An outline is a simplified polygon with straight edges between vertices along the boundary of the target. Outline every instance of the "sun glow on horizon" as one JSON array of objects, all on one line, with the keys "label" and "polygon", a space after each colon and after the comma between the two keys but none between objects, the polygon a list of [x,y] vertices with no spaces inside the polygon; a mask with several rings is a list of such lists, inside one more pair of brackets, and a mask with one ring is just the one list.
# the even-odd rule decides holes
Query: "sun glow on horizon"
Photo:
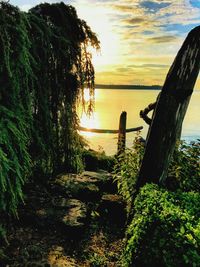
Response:
[{"label": "sun glow on horizon", "polygon": [[89,49],[92,53],[92,61],[96,69],[102,71],[107,65],[112,64],[118,64],[118,56],[120,53],[120,35],[116,33],[113,29],[112,23],[111,22],[108,8],[98,5],[96,6],[92,4],[89,9],[89,5],[81,4],[76,7],[78,12],[79,16],[83,18],[88,18],[84,20],[86,20],[88,24],[91,28],[97,35],[97,36],[100,41],[100,46],[101,48],[99,52],[94,49]]}]

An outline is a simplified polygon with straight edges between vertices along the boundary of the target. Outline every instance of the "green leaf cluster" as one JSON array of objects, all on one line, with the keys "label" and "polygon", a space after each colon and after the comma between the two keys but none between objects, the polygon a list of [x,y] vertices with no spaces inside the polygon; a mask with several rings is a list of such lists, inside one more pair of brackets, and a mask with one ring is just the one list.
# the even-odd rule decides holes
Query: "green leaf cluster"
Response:
[{"label": "green leaf cluster", "polygon": [[174,192],[170,192],[154,184],[146,184],[140,191],[134,202],[134,216],[131,223],[128,228],[127,233],[127,243],[123,257],[123,266],[145,267],[149,266],[160,267],[199,266],[200,262],[200,209],[199,205],[200,201],[200,194],[193,192],[184,192],[180,191]]},{"label": "green leaf cluster", "polygon": [[179,141],[176,146],[171,163],[170,162],[169,175],[173,180],[177,182],[179,188],[184,191],[193,191],[200,192],[200,141],[199,139],[190,143],[189,144],[184,141]]},{"label": "green leaf cluster", "polygon": [[20,115],[0,106],[0,133],[1,131],[0,140],[0,207],[1,211],[12,213],[16,215],[16,211],[19,201],[23,200],[22,187],[26,179],[30,174],[31,161],[30,156],[27,150],[27,140],[28,140],[26,123],[20,118]]},{"label": "green leaf cluster", "polygon": [[135,200],[134,199],[137,192],[135,188],[141,162],[144,152],[144,147],[139,144],[136,137],[132,150],[125,150],[125,154],[120,155],[115,166],[115,179],[117,180],[119,191],[127,201],[129,214],[129,225],[126,234],[126,243],[124,252],[122,258],[122,266],[147,267],[151,266],[158,267],[179,267],[200,266],[200,208],[199,206],[200,200],[200,141],[198,140],[189,144],[183,141],[177,143],[169,169],[165,188],[161,188],[157,185],[153,184],[146,184],[139,192]]},{"label": "green leaf cluster", "polygon": [[127,202],[128,205],[131,204],[133,196],[135,192],[135,188],[141,163],[144,153],[144,146],[140,139],[139,133],[138,133],[134,140],[133,145],[131,149],[127,148],[126,147],[125,152],[117,156],[116,161],[114,167],[113,173],[115,181],[117,181],[118,189],[119,192]]}]

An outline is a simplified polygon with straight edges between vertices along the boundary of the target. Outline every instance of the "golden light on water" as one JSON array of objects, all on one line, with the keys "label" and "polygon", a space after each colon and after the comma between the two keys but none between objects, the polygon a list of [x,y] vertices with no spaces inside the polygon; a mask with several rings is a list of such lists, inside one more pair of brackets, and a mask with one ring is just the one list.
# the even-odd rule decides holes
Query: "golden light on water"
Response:
[{"label": "golden light on water", "polygon": [[[127,128],[131,128],[141,126],[145,127],[144,128],[141,133],[142,137],[146,138],[148,127],[139,116],[139,112],[151,103],[155,101],[158,95],[159,91],[155,90],[116,90],[96,89],[95,94],[95,111],[90,117],[83,113],[81,106],[79,109],[80,126],[88,128],[107,129],[118,129],[119,125],[119,116],[124,109],[127,113]],[[199,114],[200,91],[195,91],[192,96],[190,105],[184,121],[183,130],[183,139],[188,140],[196,138],[199,136],[200,129],[199,116],[196,115]],[[114,155],[117,150],[117,134],[103,134],[80,131],[80,133],[88,142],[92,149],[97,150],[100,145],[108,155]],[[127,133],[127,147],[131,147],[136,133]],[[88,96],[86,92],[86,100]]]},{"label": "golden light on water", "polygon": [[[97,117],[97,115],[95,112],[91,115],[90,116],[85,113],[83,113],[80,119],[80,125],[83,127],[90,129],[98,129],[99,127],[99,121]],[[94,136],[96,134],[94,133],[81,131],[81,134],[88,137],[90,136]]]}]

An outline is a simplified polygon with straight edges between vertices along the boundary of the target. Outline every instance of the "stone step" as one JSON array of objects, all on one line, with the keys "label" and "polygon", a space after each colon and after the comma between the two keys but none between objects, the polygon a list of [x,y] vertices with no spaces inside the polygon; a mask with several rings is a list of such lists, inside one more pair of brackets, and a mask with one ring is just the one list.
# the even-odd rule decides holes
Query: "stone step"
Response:
[{"label": "stone step", "polygon": [[60,196],[53,197],[53,195],[49,201],[44,201],[40,198],[32,202],[27,204],[24,209],[21,209],[19,213],[20,219],[22,222],[26,222],[30,224],[34,224],[36,227],[49,228],[55,229],[60,231],[61,230],[64,234],[69,235],[77,233],[79,235],[84,228],[88,221],[89,216],[88,215],[88,209],[86,204],[81,201],[77,199],[67,199]]},{"label": "stone step", "polygon": [[113,183],[112,175],[104,171],[94,172],[85,171],[81,174],[61,174],[49,183],[50,188],[34,187],[30,186],[31,190],[32,190],[30,195],[26,201],[26,205],[22,207],[19,213],[20,217],[23,222],[25,221],[29,224],[34,224],[38,227],[48,228],[49,227],[63,232],[66,236],[71,234],[75,238],[81,234],[79,233],[84,233],[84,228],[89,222],[91,218],[91,212],[97,211],[103,219],[105,217],[118,221],[123,221],[126,216],[125,207],[125,203],[119,195],[111,193],[116,192],[116,184]]},{"label": "stone step", "polygon": [[109,193],[117,193],[117,184],[113,179],[113,178],[112,174],[106,171],[102,170],[101,170],[97,172],[87,171],[83,172],[82,175],[82,176],[91,178],[92,179],[97,180],[93,182],[98,186],[101,191]]},{"label": "stone step", "polygon": [[103,192],[109,192],[111,193],[116,192],[117,188],[116,183],[113,182],[113,180],[112,175],[104,171],[98,172],[94,172],[86,171],[81,174],[62,174],[58,175],[55,179],[50,182],[50,188],[54,191],[52,192],[61,194],[66,197],[75,198],[88,202],[93,202],[99,200]]},{"label": "stone step", "polygon": [[125,222],[127,217],[126,210],[126,204],[122,197],[120,195],[114,194],[104,194],[101,199],[100,203],[99,204],[98,211],[101,216],[106,216],[106,217],[114,222],[126,223]]}]

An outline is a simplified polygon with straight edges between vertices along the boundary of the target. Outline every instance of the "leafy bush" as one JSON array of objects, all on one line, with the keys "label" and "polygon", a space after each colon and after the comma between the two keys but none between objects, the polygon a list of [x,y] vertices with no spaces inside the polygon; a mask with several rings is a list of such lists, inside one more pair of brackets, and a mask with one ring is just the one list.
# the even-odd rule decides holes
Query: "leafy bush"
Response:
[{"label": "leafy bush", "polygon": [[[178,189],[178,188],[184,191],[193,191],[200,192],[200,139],[189,144],[184,141],[180,141],[176,146],[170,165],[168,175],[167,184],[169,188]],[[119,155],[116,161],[114,168],[114,177],[118,184],[119,193],[121,193],[126,200],[130,202],[135,191],[135,187],[138,176],[140,165],[144,152],[144,145],[137,140],[141,137],[137,136],[134,141],[133,147],[130,149],[126,149],[125,153]]]},{"label": "leafy bush", "polygon": [[138,134],[134,141],[133,146],[131,149],[126,148],[125,152],[117,157],[113,172],[115,180],[117,181],[119,194],[120,193],[128,203],[130,203],[132,199],[132,197],[135,191],[135,186],[138,176],[138,174],[141,162],[144,152],[144,146],[140,139],[139,135]]},{"label": "leafy bush", "polygon": [[179,187],[184,191],[190,191],[192,190],[198,192],[200,191],[200,139],[189,144],[185,143],[187,142],[182,141],[178,143],[174,152],[173,158],[170,165],[169,172],[169,176],[173,177],[177,180],[178,184]]},{"label": "leafy bush", "polygon": [[200,194],[193,192],[184,192],[178,191],[175,193],[160,188],[156,185],[148,184],[143,187],[135,200],[134,205],[135,213],[132,221],[127,231],[127,242],[123,257],[123,266],[146,267],[152,266],[155,267],[173,267],[200,266],[200,209],[199,205],[200,201]]},{"label": "leafy bush", "polygon": [[107,170],[108,171],[112,171],[114,164],[114,157],[110,156],[106,156],[105,152],[103,151],[95,151],[90,149],[88,150],[85,149],[83,153],[83,161],[85,165],[85,169],[91,171],[95,171],[99,169]]}]

